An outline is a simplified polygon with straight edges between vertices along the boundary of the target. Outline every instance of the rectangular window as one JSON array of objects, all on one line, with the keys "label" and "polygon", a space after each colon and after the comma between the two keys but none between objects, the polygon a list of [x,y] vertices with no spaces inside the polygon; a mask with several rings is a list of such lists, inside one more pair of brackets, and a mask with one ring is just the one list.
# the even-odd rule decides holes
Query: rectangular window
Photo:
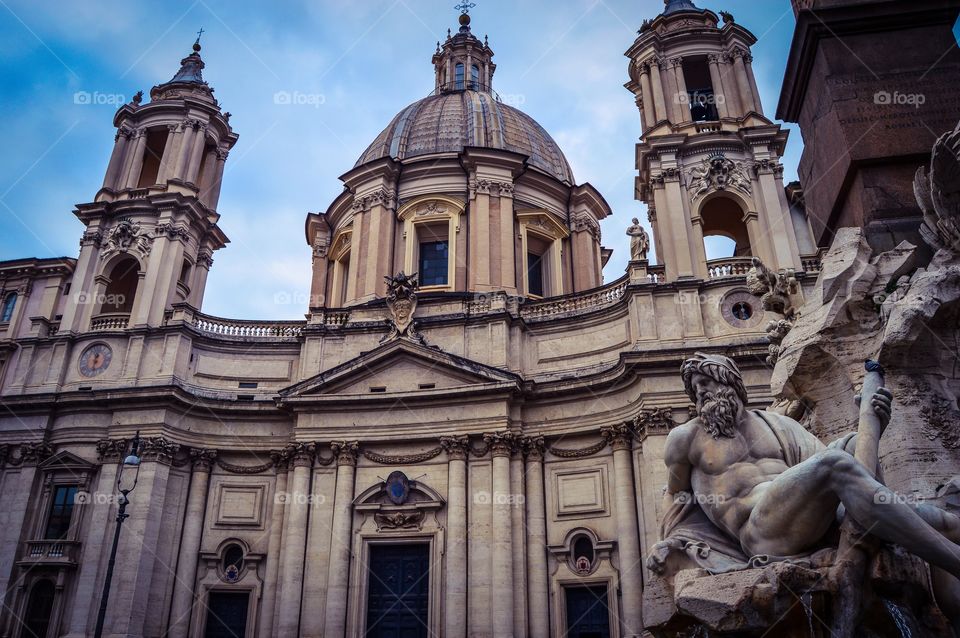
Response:
[{"label": "rectangular window", "polygon": [[446,240],[440,241],[425,241],[420,243],[419,250],[419,278],[421,286],[443,286],[448,285],[448,272],[449,246]]},{"label": "rectangular window", "polygon": [[339,303],[341,307],[344,306],[347,300],[349,279],[350,275],[350,256],[348,252],[339,262],[340,277],[339,286]]},{"label": "rectangular window", "polygon": [[148,131],[144,157],[140,175],[138,181],[137,188],[145,188],[154,185],[157,181],[159,174],[160,164],[168,136],[168,129],[164,127],[162,128]]},{"label": "rectangular window", "polygon": [[44,536],[45,539],[65,539],[69,530],[78,487],[74,485],[61,485],[54,488],[53,497],[47,520],[46,528]]},{"label": "rectangular window", "polygon": [[529,294],[544,297],[544,278],[543,255],[531,252],[528,252],[527,257],[528,291]]},{"label": "rectangular window", "polygon": [[465,68],[462,63],[458,63],[455,68],[455,82],[456,90],[464,90],[465,74]]},{"label": "rectangular window", "polygon": [[712,82],[708,61],[706,57],[701,56],[683,59],[683,74],[688,93],[686,97],[688,101],[692,121],[697,122],[718,120],[715,91]]}]

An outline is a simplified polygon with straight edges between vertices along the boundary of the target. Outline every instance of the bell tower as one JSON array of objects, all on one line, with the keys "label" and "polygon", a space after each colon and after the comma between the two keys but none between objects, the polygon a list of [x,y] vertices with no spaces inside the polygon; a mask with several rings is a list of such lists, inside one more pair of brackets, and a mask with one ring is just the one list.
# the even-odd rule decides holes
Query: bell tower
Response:
[{"label": "bell tower", "polygon": [[802,269],[797,233],[805,240],[811,231],[805,217],[793,218],[784,188],[781,159],[789,133],[765,117],[751,64],[755,36],[736,22],[731,14],[700,9],[690,0],[665,0],[664,12],[642,24],[635,42],[625,54],[630,60],[626,88],[634,94],[644,132],[637,146],[636,198],[647,204],[659,260],[664,264],[667,281],[745,274],[754,255],[772,269]]},{"label": "bell tower", "polygon": [[180,68],[170,81],[152,87],[149,103],[143,103],[142,91],[115,113],[114,122],[117,134],[102,186],[91,203],[79,204],[74,214],[86,225],[69,300],[61,322],[61,331],[116,330],[131,327],[161,325],[166,312],[177,302],[200,308],[213,253],[229,242],[219,227],[217,208],[225,163],[238,138],[229,123],[230,114],[222,112],[211,87],[202,78],[203,63],[199,36],[190,54],[181,60]]}]

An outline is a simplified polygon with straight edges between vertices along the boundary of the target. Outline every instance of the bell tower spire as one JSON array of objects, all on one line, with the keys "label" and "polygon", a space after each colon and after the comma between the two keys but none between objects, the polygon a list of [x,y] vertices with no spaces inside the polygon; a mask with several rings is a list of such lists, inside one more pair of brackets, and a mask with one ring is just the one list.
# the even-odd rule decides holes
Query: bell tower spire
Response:
[{"label": "bell tower spire", "polygon": [[492,78],[497,66],[491,61],[494,54],[487,41],[486,36],[482,42],[471,31],[471,22],[470,9],[477,5],[465,0],[454,8],[460,11],[459,20],[460,28],[454,36],[449,30],[447,40],[442,44],[438,43],[437,50],[431,59],[435,69],[435,90],[437,94],[468,90],[487,92],[492,92]]},{"label": "bell tower spire", "polygon": [[755,36],[734,21],[733,15],[698,8],[691,0],[664,0],[664,12],[640,26],[637,39],[625,54],[630,60],[626,88],[634,94],[644,132],[637,149],[639,175],[636,184],[636,198],[647,204],[658,256],[665,267],[667,280],[705,279],[746,273],[752,257],[759,257],[770,269],[803,269],[799,246],[805,245],[810,231],[805,215],[800,220],[792,213],[784,190],[782,157],[789,133],[765,116],[751,65]]}]

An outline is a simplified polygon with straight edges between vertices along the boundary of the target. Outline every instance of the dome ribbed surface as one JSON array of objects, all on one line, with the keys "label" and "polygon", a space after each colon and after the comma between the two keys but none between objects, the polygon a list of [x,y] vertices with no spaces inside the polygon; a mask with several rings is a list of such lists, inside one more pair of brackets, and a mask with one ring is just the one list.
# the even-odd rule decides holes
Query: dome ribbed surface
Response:
[{"label": "dome ribbed surface", "polygon": [[559,147],[543,127],[523,112],[496,100],[490,92],[466,90],[431,96],[412,104],[399,113],[359,158],[356,167],[385,156],[401,160],[438,153],[459,152],[469,146],[507,150],[528,156],[528,163],[542,170],[561,181],[575,184],[571,169]]}]

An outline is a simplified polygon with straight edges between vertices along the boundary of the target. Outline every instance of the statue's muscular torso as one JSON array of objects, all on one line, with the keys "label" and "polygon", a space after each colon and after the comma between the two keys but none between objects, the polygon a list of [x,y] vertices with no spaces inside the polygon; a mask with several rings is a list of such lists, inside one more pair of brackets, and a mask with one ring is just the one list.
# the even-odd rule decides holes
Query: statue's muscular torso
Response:
[{"label": "statue's muscular torso", "polygon": [[748,412],[732,438],[722,436],[716,439],[704,429],[699,417],[675,429],[668,437],[666,455],[670,472],[669,492],[689,491],[696,495],[697,501],[709,519],[720,528],[735,538],[740,538],[742,530],[755,506],[772,480],[788,469],[780,442],[765,421],[754,412]]}]

